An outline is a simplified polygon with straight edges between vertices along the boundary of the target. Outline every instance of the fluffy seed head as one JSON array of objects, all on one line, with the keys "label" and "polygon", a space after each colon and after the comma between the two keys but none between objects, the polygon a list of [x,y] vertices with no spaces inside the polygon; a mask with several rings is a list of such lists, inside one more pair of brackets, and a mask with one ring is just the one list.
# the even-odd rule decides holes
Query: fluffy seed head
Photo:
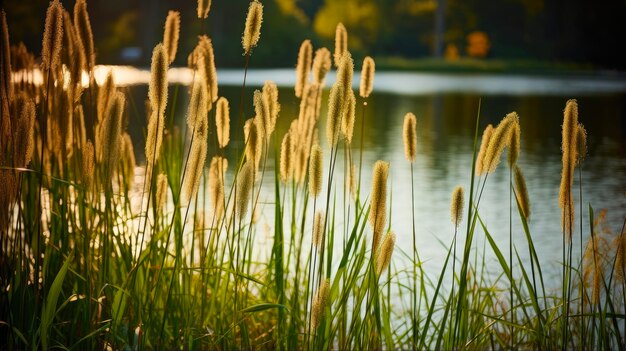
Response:
[{"label": "fluffy seed head", "polygon": [[181,190],[181,205],[186,207],[196,195],[200,182],[204,168],[207,153],[208,125],[207,117],[206,114],[197,117],[194,134],[186,169],[183,178],[183,182]]},{"label": "fluffy seed head", "polygon": [[161,173],[157,176],[156,191],[156,199],[155,204],[158,212],[160,212],[165,206],[167,198],[168,186],[167,176],[163,173]]},{"label": "fluffy seed head", "polygon": [[562,224],[563,232],[569,240],[571,240],[573,221],[574,223],[574,211],[571,190],[573,184],[574,170],[577,158],[577,149],[578,109],[576,100],[568,100],[564,112],[564,119],[562,129],[562,172],[559,197],[559,203],[562,210],[561,220]]},{"label": "fluffy seed head", "polygon": [[126,99],[123,93],[117,92],[107,110],[105,118],[102,122],[102,126],[100,129],[99,148],[100,160],[104,165],[107,174],[106,179],[111,179],[113,172],[116,168],[117,163],[120,155],[120,151],[122,132],[122,122]]},{"label": "fluffy seed head", "polygon": [[483,132],[482,136],[481,145],[477,156],[475,170],[476,175],[480,175],[486,173],[486,169],[484,168],[485,164],[484,165],[484,160],[490,140],[494,130],[493,126],[489,123]]},{"label": "fluffy seed head", "polygon": [[587,153],[587,132],[582,123],[578,124],[576,140],[577,142],[577,165],[579,165],[583,162],[585,157]]},{"label": "fluffy seed head", "polygon": [[197,13],[198,18],[201,19],[206,19],[208,16],[210,10],[211,4],[211,0],[198,0]]},{"label": "fluffy seed head", "polygon": [[263,5],[259,1],[255,0],[250,3],[248,11],[246,20],[245,27],[242,39],[242,43],[244,51],[244,55],[250,55],[252,48],[256,47],[257,44],[260,37],[261,26],[263,19]]},{"label": "fluffy seed head", "polygon": [[253,164],[255,173],[258,168],[261,158],[262,154],[263,142],[263,128],[262,123],[259,117],[255,117],[247,120],[244,125],[244,135],[246,142],[246,147],[245,152],[247,161]]},{"label": "fluffy seed head", "polygon": [[86,0],[79,0],[75,3],[74,10],[74,24],[78,38],[81,44],[80,49],[84,51],[83,55],[85,58],[86,67],[84,68],[88,71],[92,71],[95,66],[95,54],[92,30],[90,21],[87,10]]},{"label": "fluffy seed head", "polygon": [[168,61],[171,64],[174,60],[176,56],[178,45],[180,30],[180,13],[176,11],[169,11],[166,20],[164,29],[163,44],[167,53]]},{"label": "fluffy seed head", "polygon": [[528,192],[526,184],[525,179],[521,170],[516,164],[514,170],[514,179],[516,195],[518,201],[522,210],[524,216],[527,220],[530,216],[530,205]]},{"label": "fluffy seed head", "polygon": [[326,306],[329,299],[330,291],[330,282],[327,278],[321,282],[321,283],[315,296],[313,300],[311,314],[311,325],[313,329],[316,329],[319,325],[324,316]]},{"label": "fluffy seed head", "polygon": [[195,79],[191,89],[191,94],[188,112],[187,123],[190,129],[198,128],[198,123],[203,123],[207,116],[209,100],[208,97],[208,91],[204,77],[204,72],[196,72],[196,79]]},{"label": "fluffy seed head", "polygon": [[268,107],[269,112],[270,116],[270,134],[274,131],[278,116],[281,109],[281,106],[278,99],[279,98],[279,94],[277,85],[271,80],[266,80],[264,83],[262,92],[263,94],[263,98]]},{"label": "fluffy seed head", "polygon": [[615,240],[614,245],[616,249],[615,269],[617,281],[622,282],[622,283],[626,281],[626,259],[625,254],[626,256],[626,228],[624,228],[619,236],[617,236]]},{"label": "fluffy seed head", "polygon": [[324,215],[321,211],[317,211],[315,215],[313,229],[313,233],[312,242],[319,250],[323,244],[324,228]]},{"label": "fluffy seed head", "polygon": [[410,112],[405,115],[403,127],[403,142],[404,146],[405,156],[408,161],[412,163],[415,161],[416,153],[417,142],[416,131],[416,116]]},{"label": "fluffy seed head", "polygon": [[493,133],[490,139],[489,145],[486,151],[485,158],[483,164],[487,172],[491,173],[495,171],[500,161],[500,157],[505,147],[509,145],[511,139],[510,136],[514,127],[518,120],[518,117],[515,111],[506,115],[496,128]]},{"label": "fluffy seed head", "polygon": [[390,263],[395,245],[396,238],[395,233],[389,232],[386,236],[380,248],[380,251],[376,257],[376,273],[378,277],[386,270]]},{"label": "fluffy seed head", "polygon": [[461,186],[457,186],[453,192],[451,204],[451,219],[453,224],[457,227],[459,226],[462,220],[464,203],[464,191]]},{"label": "fluffy seed head", "polygon": [[386,162],[380,160],[375,163],[373,171],[372,190],[371,189],[370,201],[371,205],[369,215],[369,223],[371,224],[374,234],[372,246],[372,252],[376,252],[380,242],[380,238],[386,224],[386,214],[387,183],[389,164]]},{"label": "fluffy seed head", "polygon": [[116,89],[112,70],[109,70],[107,76],[103,85],[98,88],[98,98],[97,109],[98,121],[102,121],[104,114],[106,110],[116,93]]},{"label": "fluffy seed head", "polygon": [[216,126],[218,142],[220,148],[224,148],[229,142],[230,128],[229,105],[228,101],[225,97],[220,97],[217,102],[216,113]]},{"label": "fluffy seed head", "polygon": [[335,83],[331,89],[329,99],[329,104],[327,118],[327,125],[326,132],[328,144],[332,147],[336,146],[338,140],[341,124],[341,119],[344,108],[345,101],[344,98],[344,87],[340,84]]},{"label": "fluffy seed head", "polygon": [[313,48],[310,40],[307,39],[303,41],[300,47],[297,61],[296,72],[296,76],[295,93],[296,97],[301,97],[304,87],[308,82],[309,72],[311,71],[312,59],[312,54]]},{"label": "fluffy seed head", "polygon": [[11,59],[8,27],[6,19],[6,14],[4,10],[1,10],[0,15],[0,27],[1,35],[0,40],[2,44],[2,48],[0,50],[0,87],[6,90],[6,96],[9,101],[13,101],[13,87],[11,75],[12,66],[11,65]]},{"label": "fluffy seed head", "polygon": [[209,91],[210,99],[211,102],[215,102],[218,98],[218,81],[216,68],[215,63],[215,58],[214,51],[211,39],[207,35],[199,36],[199,41],[198,46],[203,54],[201,56],[204,60],[205,77]]},{"label": "fluffy seed head", "polygon": [[366,99],[370,95],[373,89],[373,85],[375,69],[375,62],[370,56],[366,56],[363,62],[361,77],[360,90],[360,96]]},{"label": "fluffy seed head", "polygon": [[264,134],[266,138],[269,138],[270,134],[269,132],[271,128],[271,119],[269,107],[266,100],[263,95],[262,91],[258,90],[254,90],[253,101],[256,116],[254,117],[260,120],[262,127],[262,134]]},{"label": "fluffy seed head", "polygon": [[513,168],[519,156],[520,148],[520,138],[521,130],[520,125],[518,120],[514,122],[510,135],[508,159],[507,159],[509,167]]},{"label": "fluffy seed head", "polygon": [[213,208],[214,218],[218,219],[221,218],[224,213],[225,203],[225,176],[228,165],[227,159],[219,156],[214,156],[211,161],[209,172],[209,191],[211,202]]},{"label": "fluffy seed head", "polygon": [[315,55],[312,66],[313,81],[323,86],[325,79],[326,73],[330,70],[331,66],[331,56],[330,51],[324,47],[316,50]]},{"label": "fluffy seed head", "polygon": [[132,140],[128,133],[124,132],[122,136],[121,153],[120,163],[122,178],[125,186],[127,190],[131,189],[134,179],[136,162],[134,154],[134,150]]},{"label": "fluffy seed head", "polygon": [[58,0],[51,1],[47,10],[46,16],[44,33],[42,45],[42,70],[54,70],[60,62],[60,54],[62,46],[63,30],[63,8],[61,4]]},{"label": "fluffy seed head", "polygon": [[356,168],[355,164],[351,164],[349,170],[349,171],[346,175],[346,182],[349,192],[353,199],[357,198],[356,197],[357,186],[356,181]]},{"label": "fluffy seed head", "polygon": [[604,279],[604,271],[607,263],[607,259],[603,253],[607,251],[608,244],[604,238],[597,234],[593,233],[587,243],[584,255],[583,264],[583,280],[586,287],[588,287],[591,283],[591,303],[597,305],[600,301],[601,292]]},{"label": "fluffy seed head", "polygon": [[248,205],[250,198],[251,193],[254,182],[254,174],[253,163],[248,161],[242,167],[237,178],[237,187],[236,198],[237,202],[236,206],[236,210],[239,217],[241,220],[246,214],[248,209]]},{"label": "fluffy seed head", "polygon": [[146,159],[149,164],[153,164],[158,160],[160,153],[160,147],[162,143],[163,134],[165,121],[163,115],[158,115],[157,112],[153,111],[150,116],[148,124],[145,148]]},{"label": "fluffy seed head", "polygon": [[345,98],[347,98],[348,90],[352,90],[353,77],[354,65],[352,57],[350,52],[346,51],[342,56],[339,62],[339,65],[337,69],[337,83],[342,85],[344,89]]},{"label": "fluffy seed head", "polygon": [[167,102],[167,93],[168,83],[167,78],[168,62],[168,54],[164,45],[160,43],[154,48],[153,52],[151,66],[151,78],[149,86],[149,98],[151,105],[152,111],[156,111],[158,116],[164,115]]},{"label": "fluffy seed head", "polygon": [[31,161],[34,150],[34,133],[35,111],[35,105],[34,101],[24,99],[19,108],[19,118],[17,128],[14,139],[15,143],[14,155],[14,159],[17,166],[26,167]]},{"label": "fluffy seed head", "polygon": [[351,144],[353,136],[354,125],[355,119],[355,111],[356,101],[353,90],[349,88],[348,93],[348,97],[346,102],[344,105],[344,111],[342,119],[342,132],[346,140],[347,144]]},{"label": "fluffy seed head", "polygon": [[280,156],[280,173],[281,181],[286,182],[291,179],[293,172],[293,143],[290,131],[284,135],[281,145]]},{"label": "fluffy seed head", "polygon": [[338,67],[342,56],[348,49],[348,36],[347,31],[345,27],[342,23],[338,23],[336,27],[335,37],[335,41],[334,62],[336,67]]},{"label": "fluffy seed head", "polygon": [[93,180],[95,165],[95,155],[93,143],[89,139],[82,150],[82,182],[86,190],[90,188]]},{"label": "fluffy seed head", "polygon": [[309,167],[309,190],[312,196],[316,197],[320,194],[322,186],[322,171],[323,154],[321,149],[318,144],[314,144],[311,150],[311,157]]}]

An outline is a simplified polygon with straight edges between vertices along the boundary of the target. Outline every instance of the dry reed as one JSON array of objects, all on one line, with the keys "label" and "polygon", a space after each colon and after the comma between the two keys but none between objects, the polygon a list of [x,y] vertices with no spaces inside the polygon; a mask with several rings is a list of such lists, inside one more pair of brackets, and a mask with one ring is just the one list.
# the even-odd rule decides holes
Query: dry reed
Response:
[{"label": "dry reed", "polygon": [[215,102],[218,98],[218,81],[216,68],[215,63],[215,58],[214,51],[211,39],[207,35],[199,36],[199,41],[198,46],[203,54],[201,57],[204,59],[205,78],[207,83],[208,91],[209,89],[210,102]]},{"label": "dry reed", "polygon": [[122,131],[122,121],[126,98],[123,93],[117,92],[108,108],[100,129],[99,142],[97,143],[98,149],[99,161],[104,164],[105,174],[105,179],[111,179],[113,172],[116,168],[120,154]]},{"label": "dry reed", "polygon": [[167,58],[167,54],[163,44],[158,44],[153,51],[151,69],[151,78],[149,86],[149,98],[151,113],[148,125],[145,149],[146,158],[149,164],[158,159],[160,152],[160,147],[162,142],[164,126],[164,114],[167,101],[167,89],[168,85],[167,78],[167,71],[168,67]]}]

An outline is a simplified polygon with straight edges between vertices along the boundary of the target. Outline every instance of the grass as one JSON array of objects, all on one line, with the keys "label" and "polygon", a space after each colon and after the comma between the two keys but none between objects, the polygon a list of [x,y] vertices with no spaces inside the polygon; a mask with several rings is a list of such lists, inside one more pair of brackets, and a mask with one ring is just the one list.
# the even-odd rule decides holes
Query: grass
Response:
[{"label": "grass", "polygon": [[[218,147],[216,132],[204,132],[205,122],[214,131],[216,108],[196,109],[192,126],[173,114],[177,104],[190,97],[178,93],[178,87],[170,88],[160,155],[152,158],[139,186],[134,186],[133,149],[122,151],[122,141],[107,145],[106,140],[121,140],[126,132],[124,121],[135,120],[126,106],[119,117],[111,105],[135,106],[136,102],[109,102],[103,117],[97,117],[97,98],[105,87],[92,84],[81,91],[76,80],[61,84],[62,67],[73,67],[69,59],[81,60],[79,49],[71,51],[66,44],[59,52],[61,64],[46,70],[47,84],[36,87],[31,79],[34,66],[19,67],[31,72],[2,89],[2,130],[0,162],[0,234],[0,349],[299,349],[474,349],[499,348],[566,349],[575,348],[624,349],[625,302],[623,250],[614,250],[607,240],[623,240],[626,231],[610,236],[603,227],[603,212],[594,217],[592,206],[581,204],[578,216],[589,215],[591,228],[579,228],[581,249],[583,232],[592,233],[587,256],[563,261],[562,288],[547,291],[533,238],[517,189],[511,182],[509,205],[511,224],[523,228],[527,246],[499,247],[482,219],[480,204],[490,174],[477,169],[482,124],[477,110],[472,167],[466,170],[471,186],[465,190],[464,223],[455,222],[454,242],[442,243],[447,253],[439,274],[426,274],[414,237],[421,235],[417,221],[425,214],[414,212],[404,230],[390,226],[394,202],[385,173],[370,195],[361,181],[361,172],[371,172],[371,166],[362,161],[362,134],[356,173],[342,183],[337,170],[353,168],[354,146],[343,137],[323,151],[322,174],[328,175],[320,193],[311,194],[309,166],[310,147],[318,143],[317,127],[321,129],[323,79],[314,81],[299,101],[301,112],[287,131],[268,127],[278,103],[269,94],[258,101],[259,129],[243,138],[243,109],[252,103],[252,96],[245,96],[245,74],[228,150]],[[207,143],[210,156],[229,156],[230,172],[207,170],[208,162],[191,152],[198,140]],[[279,142],[287,132],[296,137],[286,177],[281,177]],[[335,118],[362,117],[367,113],[365,100],[350,110],[343,107],[349,96],[336,96]],[[386,238],[392,230],[399,236],[414,235],[411,249],[387,247]],[[313,246],[313,215],[321,210],[321,239]],[[262,228],[256,217],[266,208],[271,208],[270,228]],[[205,73],[195,66],[194,81],[209,90]],[[193,184],[195,196],[183,202],[181,194],[185,184]],[[342,54],[342,70],[353,70],[350,56]],[[257,243],[260,237],[268,237],[272,244],[268,251]],[[246,49],[245,68],[255,60],[250,47]],[[377,271],[386,255],[392,255],[389,268]],[[399,257],[411,263],[400,269],[392,262]],[[528,249],[530,262],[522,261],[519,251]],[[335,120],[329,131],[339,133],[340,120]],[[456,248],[457,235],[466,237],[464,246]],[[578,161],[580,195],[585,191]],[[485,261],[493,253],[497,259],[496,267]],[[165,183],[166,203],[157,196]],[[374,230],[383,246],[372,245]],[[9,70],[4,52],[2,70]],[[77,48],[88,47],[73,37]],[[15,57],[13,62],[29,62],[23,57]],[[188,177],[199,177],[199,182],[188,182]],[[111,136],[101,130],[114,130]]]}]

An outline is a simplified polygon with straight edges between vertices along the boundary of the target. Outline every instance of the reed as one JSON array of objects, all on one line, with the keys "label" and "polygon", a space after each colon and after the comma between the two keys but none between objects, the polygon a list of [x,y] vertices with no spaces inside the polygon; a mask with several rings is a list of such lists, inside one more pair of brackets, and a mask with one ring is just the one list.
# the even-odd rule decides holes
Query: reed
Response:
[{"label": "reed", "polygon": [[95,152],[93,144],[91,141],[87,141],[87,142],[82,150],[82,183],[85,189],[85,190],[89,190],[93,183],[95,168]]},{"label": "reed", "polygon": [[245,26],[242,39],[242,44],[244,51],[244,55],[250,55],[252,50],[257,44],[260,37],[261,26],[263,19],[263,5],[259,1],[255,0],[250,3],[246,19]]},{"label": "reed", "polygon": [[299,50],[296,68],[296,76],[295,93],[296,97],[301,97],[305,86],[308,84],[312,63],[313,48],[310,40],[303,40]]},{"label": "reed", "polygon": [[245,152],[247,161],[251,163],[254,167],[254,172],[257,172],[263,152],[264,132],[263,123],[259,117],[255,117],[247,120],[244,126],[244,137],[247,142]]},{"label": "reed", "polygon": [[201,35],[199,38],[198,49],[204,54],[200,56],[204,61],[205,77],[207,86],[209,90],[210,101],[213,103],[217,101],[219,95],[217,69],[216,71],[215,58],[214,51],[212,41],[209,37],[205,35]]},{"label": "reed", "polygon": [[181,193],[181,205],[188,205],[195,196],[198,190],[203,171],[207,153],[208,139],[208,122],[205,115],[197,119],[192,143],[190,149],[189,157],[184,174],[183,183]]}]

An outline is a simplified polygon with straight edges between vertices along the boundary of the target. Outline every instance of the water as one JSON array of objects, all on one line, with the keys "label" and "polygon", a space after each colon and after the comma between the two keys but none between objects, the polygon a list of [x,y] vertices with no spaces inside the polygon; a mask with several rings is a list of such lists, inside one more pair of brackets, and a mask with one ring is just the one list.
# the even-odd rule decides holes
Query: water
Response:
[{"label": "water", "polygon": [[[596,210],[607,208],[606,223],[616,236],[621,231],[626,211],[626,80],[612,77],[587,76],[575,77],[541,77],[486,75],[448,75],[380,72],[376,75],[373,95],[369,98],[365,118],[362,184],[362,195],[367,196],[370,190],[371,170],[375,160],[390,161],[389,183],[392,200],[391,227],[397,234],[397,248],[410,252],[412,246],[411,225],[411,167],[404,157],[402,141],[402,124],[405,113],[412,112],[417,116],[417,158],[414,165],[415,205],[418,249],[428,274],[438,275],[454,231],[450,218],[450,196],[456,185],[465,187],[467,209],[476,118],[480,114],[479,137],[487,123],[497,124],[508,112],[515,111],[519,114],[521,127],[521,151],[518,163],[526,178],[531,205],[530,229],[548,284],[555,287],[559,285],[562,240],[558,200],[561,166],[561,126],[565,102],[572,97],[578,100],[580,120],[588,131],[588,155],[583,165],[583,241],[587,239],[589,232],[588,204]],[[509,170],[504,159],[494,174],[489,176],[480,205],[480,215],[503,252],[508,256],[509,216]],[[281,140],[292,119],[297,118],[298,104],[291,87],[295,76],[292,70],[249,71],[245,96],[244,117],[253,117],[252,92],[266,79],[273,79],[280,87],[280,100],[282,107],[276,134]],[[143,71],[143,78],[130,82],[129,90],[132,100],[130,132],[136,145],[138,161],[143,157],[143,130],[146,124],[143,109],[147,88]],[[221,94],[231,102],[231,124],[236,120],[241,91],[242,71],[226,70],[218,72]],[[526,241],[515,207],[512,220],[514,243],[522,259],[528,261]],[[357,117],[353,151],[357,161],[361,130],[362,103],[357,97]],[[181,122],[185,117],[187,97],[185,88],[178,88],[178,104],[174,114]],[[273,201],[273,175],[267,174],[261,200],[267,204]],[[487,244],[487,269],[498,275],[501,270]],[[344,176],[341,157],[334,178],[338,193],[342,193]],[[324,167],[328,167],[328,149],[325,143],[325,108],[323,106],[320,137],[326,156]],[[170,71],[170,78],[182,83],[189,82],[189,71]],[[265,206],[260,221],[273,225],[271,206]],[[406,267],[408,262],[399,254],[394,254],[393,263],[397,269]],[[580,218],[577,171],[575,183],[576,224]],[[575,231],[574,258],[580,250],[578,224]],[[474,240],[483,252],[484,236],[479,229]],[[241,143],[241,137],[231,128],[231,143]],[[458,236],[462,246],[466,223],[465,216]],[[229,152],[230,172],[234,163],[233,144]],[[170,86],[170,103],[177,88]],[[269,159],[267,169],[273,169],[273,160]],[[261,237],[259,245],[270,240]],[[355,74],[355,89],[359,78]],[[328,86],[335,78],[330,76]]]}]

